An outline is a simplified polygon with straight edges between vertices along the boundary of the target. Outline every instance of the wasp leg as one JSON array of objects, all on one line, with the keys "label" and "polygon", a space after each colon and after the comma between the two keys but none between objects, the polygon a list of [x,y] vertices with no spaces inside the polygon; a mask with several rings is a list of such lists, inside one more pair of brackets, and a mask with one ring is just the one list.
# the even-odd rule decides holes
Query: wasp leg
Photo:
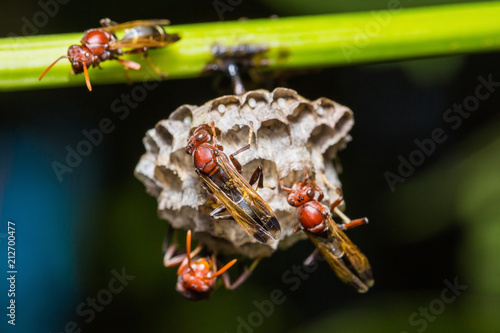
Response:
[{"label": "wasp leg", "polygon": [[[227,210],[227,209],[224,205],[220,205],[220,206],[214,209],[209,215],[213,218],[219,220],[217,219],[226,220],[234,220],[234,217],[231,215],[217,215],[219,214]],[[215,195],[202,185],[207,195],[217,204],[218,200]]]},{"label": "wasp leg", "polygon": [[[185,253],[174,256],[174,255],[177,245],[174,244],[169,247],[164,256],[164,258],[163,262],[165,267],[171,267],[180,265],[187,257],[187,254]],[[202,249],[202,245],[200,243],[191,253],[191,258],[197,255]]]},{"label": "wasp leg", "polygon": [[217,197],[203,184],[201,185],[204,190],[206,195],[210,197],[214,203],[218,203],[219,199],[218,201]]},{"label": "wasp leg", "polygon": [[173,244],[167,250],[164,255],[163,263],[165,267],[171,267],[180,265],[186,258],[187,256],[185,253],[174,256],[174,255],[177,245]]},{"label": "wasp leg", "polygon": [[242,169],[242,167],[238,160],[234,157],[237,155],[245,151],[250,149],[250,144],[248,144],[234,152],[229,156],[231,161],[238,172],[241,173]]},{"label": "wasp leg", "polygon": [[326,186],[336,191],[338,197],[331,205],[330,210],[333,211],[337,212],[338,211],[337,207],[342,203],[343,199],[343,195],[342,191],[339,187],[332,184],[327,180],[326,176],[324,171],[322,170],[320,173],[323,181]]},{"label": "wasp leg", "polygon": [[251,143],[253,135],[253,124],[254,123],[250,122],[249,132],[248,139],[248,144],[239,149],[235,152],[234,152],[230,155],[230,159],[237,170],[241,175],[242,168],[241,164],[239,162],[235,157],[237,155],[247,150],[251,149]]},{"label": "wasp leg", "polygon": [[162,246],[162,251],[164,255],[163,263],[165,267],[170,267],[178,265],[183,261],[186,255],[185,254],[174,256],[177,246],[176,242],[170,245],[174,232],[174,230],[170,224],[166,233]]},{"label": "wasp leg", "polygon": [[257,189],[262,188],[268,188],[272,190],[276,189],[275,188],[268,185],[264,185],[263,180],[264,178],[262,166],[258,166],[252,175],[249,181],[249,184],[253,186],[258,180],[258,182]]},{"label": "wasp leg", "polygon": [[236,95],[241,95],[245,93],[246,91],[242,82],[238,67],[235,63],[230,63],[227,67],[227,72],[231,79],[232,84],[234,93]]},{"label": "wasp leg", "polygon": [[144,57],[151,69],[163,79],[167,78],[168,74],[164,72],[162,72],[160,68],[154,64],[148,54],[146,55],[144,55]]},{"label": "wasp leg", "polygon": [[[288,193],[292,193],[296,192],[292,188],[284,186],[284,182],[282,178],[279,179],[280,189]],[[292,184],[295,183],[295,177],[296,173],[294,170],[294,177]]]},{"label": "wasp leg", "polygon": [[325,185],[335,190],[339,197],[331,204],[330,210],[334,212],[342,219],[344,223],[338,224],[341,229],[344,230],[352,229],[352,228],[363,225],[368,224],[368,220],[367,217],[354,220],[352,220],[343,213],[338,207],[342,203],[343,199],[343,195],[342,190],[338,187],[330,183],[327,179],[325,175],[324,171],[321,171],[321,176],[323,181]]},{"label": "wasp leg", "polygon": [[226,211],[227,209],[223,204],[215,209],[210,213],[210,217],[211,217],[218,220],[234,220],[234,217],[231,215],[218,215],[221,213]]},{"label": "wasp leg", "polygon": [[311,266],[313,263],[317,258],[319,254],[319,252],[317,248],[304,260],[303,265],[306,266]]},{"label": "wasp leg", "polygon": [[335,186],[335,190],[338,196],[338,198],[331,204],[330,209],[332,211],[336,211],[334,212],[340,211],[338,208],[338,206],[342,203],[343,199],[343,194],[340,188],[336,187]]},{"label": "wasp leg", "polygon": [[352,228],[363,225],[368,224],[368,219],[366,218],[367,217],[354,220],[352,220],[343,213],[338,207],[343,200],[343,197],[342,192],[339,187],[335,187],[336,191],[339,196],[331,205],[331,211],[332,211],[340,217],[343,221],[343,223],[339,224],[342,230],[352,229]]},{"label": "wasp leg", "polygon": [[[177,244],[176,243],[169,245],[173,236],[174,230],[170,225],[169,228],[164,239],[163,246],[164,257],[163,262],[165,267],[171,267],[179,265],[187,258],[187,254],[185,253],[174,255],[177,248]],[[192,258],[200,252],[202,247],[200,243],[195,250],[190,253]]]},{"label": "wasp leg", "polygon": [[231,282],[229,274],[226,271],[223,275],[222,273],[222,278],[225,286],[227,290],[232,290],[236,289],[248,279],[257,265],[263,257],[258,257],[253,261],[252,265],[248,268],[245,267],[244,271],[238,278],[235,282]]},{"label": "wasp leg", "polygon": [[210,217],[217,220],[234,220],[234,218],[231,214],[227,215],[220,215],[220,213],[225,212],[227,209],[223,204],[215,209],[210,213]]},{"label": "wasp leg", "polygon": [[[315,189],[319,194],[317,200],[319,202],[321,202],[323,200],[324,196],[324,194],[321,188],[317,185],[315,181],[312,181],[313,186],[314,184]],[[343,199],[341,199],[339,203],[339,205],[342,200]]]},{"label": "wasp leg", "polygon": [[154,64],[151,59],[147,50],[146,49],[143,56],[146,61],[151,69],[158,75],[163,79],[165,79],[168,75],[167,73],[163,72],[162,71],[159,67]]},{"label": "wasp leg", "polygon": [[149,55],[148,48],[146,47],[142,47],[144,48],[138,48],[134,49],[124,52],[124,54],[137,54],[142,53],[144,58],[152,70],[163,79],[167,78],[167,73],[162,72],[160,68],[153,63]]},{"label": "wasp leg", "polygon": [[263,171],[261,166],[258,166],[252,175],[249,181],[250,185],[254,186],[253,185],[258,181],[257,189],[258,188],[262,188],[264,187],[263,180]]},{"label": "wasp leg", "polygon": [[[162,253],[165,254],[170,246],[171,241],[174,236],[175,230],[169,223],[167,231],[164,238],[162,246]],[[174,241],[174,245],[176,243],[175,239]]]},{"label": "wasp leg", "polygon": [[368,224],[368,219],[366,218],[367,217],[354,220],[349,220],[341,211],[337,209],[338,210],[334,212],[338,215],[344,220],[344,223],[337,223],[339,227],[343,230],[353,229],[353,228],[364,225]]},{"label": "wasp leg", "polygon": [[133,82],[130,76],[129,69],[128,67],[124,67],[124,71],[127,85],[132,85]]},{"label": "wasp leg", "polygon": [[223,215],[213,216],[211,217],[217,220],[234,220],[234,217],[233,216],[229,214],[230,215]]}]

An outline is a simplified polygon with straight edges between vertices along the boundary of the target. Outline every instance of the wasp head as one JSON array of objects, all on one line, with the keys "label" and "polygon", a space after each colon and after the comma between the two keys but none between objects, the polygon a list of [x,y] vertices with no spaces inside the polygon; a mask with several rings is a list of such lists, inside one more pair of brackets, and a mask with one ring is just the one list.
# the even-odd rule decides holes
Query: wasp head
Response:
[{"label": "wasp head", "polygon": [[92,52],[85,46],[79,45],[71,45],[68,50],[68,57],[72,65],[73,71],[74,74],[78,74],[84,72],[84,65],[88,68],[91,67],[94,61],[94,56]]},{"label": "wasp head", "polygon": [[308,183],[304,184],[301,182],[294,185],[291,192],[287,195],[287,202],[292,206],[297,207],[302,205],[314,199],[315,194],[315,190],[313,185]]},{"label": "wasp head", "polygon": [[204,125],[202,125],[196,129],[191,137],[188,142],[188,144],[186,148],[186,153],[192,155],[194,150],[202,144],[208,142],[211,138],[210,134],[209,133]]}]

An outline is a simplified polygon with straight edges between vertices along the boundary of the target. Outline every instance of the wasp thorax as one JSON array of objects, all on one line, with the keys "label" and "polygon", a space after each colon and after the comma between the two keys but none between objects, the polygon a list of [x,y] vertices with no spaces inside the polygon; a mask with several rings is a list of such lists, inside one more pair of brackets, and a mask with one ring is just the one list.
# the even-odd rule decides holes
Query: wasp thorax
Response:
[{"label": "wasp thorax", "polygon": [[[287,193],[280,190],[279,179],[283,178],[285,184],[294,184],[297,171],[301,173],[305,167],[313,177],[315,171],[324,170],[326,177],[331,184],[339,185],[337,173],[331,161],[350,139],[349,132],[353,124],[352,110],[324,97],[311,102],[290,89],[278,88],[273,91],[260,90],[250,91],[242,95],[223,96],[210,101],[201,106],[184,105],[175,110],[168,119],[159,121],[154,128],[148,131],[144,140],[146,150],[135,170],[135,174],[145,185],[148,192],[157,198],[159,216],[168,221],[174,228],[189,229],[193,230],[198,240],[211,250],[227,254],[239,254],[252,258],[271,255],[278,246],[284,248],[305,237],[304,233],[293,233],[297,222],[297,208],[292,207]],[[242,175],[247,181],[258,166],[262,166],[266,188],[257,191],[275,213],[281,227],[281,239],[272,247],[259,243],[245,232],[234,220],[213,220],[208,214],[218,206],[201,186],[200,179],[194,168],[192,156],[188,156],[185,152],[192,153],[198,145],[205,142],[212,143],[210,128],[212,121],[216,130],[218,143],[223,147],[228,156],[249,143],[249,128],[253,128],[251,148],[236,156],[242,167]],[[325,191],[325,204],[338,198],[335,191],[327,189],[318,173],[315,182]],[[315,193],[312,187],[301,193],[303,203],[313,198]]]}]

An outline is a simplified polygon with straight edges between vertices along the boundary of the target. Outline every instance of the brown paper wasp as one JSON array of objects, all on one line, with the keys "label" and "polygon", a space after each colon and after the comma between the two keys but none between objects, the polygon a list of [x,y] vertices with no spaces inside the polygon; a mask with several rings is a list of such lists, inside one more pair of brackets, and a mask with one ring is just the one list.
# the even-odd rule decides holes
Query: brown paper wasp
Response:
[{"label": "brown paper wasp", "polygon": [[191,251],[191,230],[188,230],[186,238],[186,253],[174,256],[177,247],[175,244],[168,246],[170,239],[168,232],[164,247],[165,249],[164,262],[165,267],[171,267],[180,265],[177,272],[178,278],[176,286],[176,290],[189,300],[199,300],[208,299],[214,290],[217,278],[222,275],[222,279],[226,289],[233,290],[239,287],[250,275],[261,258],[255,260],[250,268],[245,270],[235,282],[231,283],[230,278],[226,271],[234,265],[237,260],[233,259],[221,268],[217,270],[217,257],[215,253],[210,257],[196,257],[202,249],[201,243],[194,251]]},{"label": "brown paper wasp", "polygon": [[[100,20],[102,27],[93,29],[86,30],[80,41],[81,45],[71,45],[68,50],[68,54],[59,58],[47,67],[42,73],[39,78],[40,81],[50,69],[60,60],[65,58],[70,60],[72,67],[72,74],[84,73],[87,86],[90,92],[92,89],[87,68],[94,67],[100,67],[100,63],[107,60],[116,60],[122,64],[125,68],[130,69],[139,70],[141,65],[133,61],[118,58],[125,54],[143,53],[150,66],[160,75],[165,76],[150,60],[148,56],[148,50],[154,48],[164,47],[181,39],[178,34],[167,34],[162,27],[171,23],[167,20],[139,20],[119,24],[107,18]],[[125,30],[124,36],[118,39],[115,33],[120,30]],[[125,52],[124,49],[130,49]]]},{"label": "brown paper wasp", "polygon": [[[367,224],[368,220],[364,218],[351,221],[336,208],[343,202],[342,192],[338,187],[334,187],[340,197],[331,204],[330,210],[320,203],[324,196],[323,192],[314,182],[308,183],[308,172],[304,169],[304,179],[289,188],[284,186],[282,178],[279,185],[283,191],[288,192],[287,201],[292,206],[297,207],[297,215],[299,224],[294,231],[303,230],[317,248],[314,253],[306,260],[306,264],[311,262],[318,253],[325,259],[341,281],[350,285],[361,293],[366,292],[374,283],[371,266],[365,256],[351,240],[347,237],[343,231],[360,225]],[[344,220],[344,224],[336,224],[331,215],[331,211],[335,211]],[[317,191],[319,194],[316,200],[314,198]]]},{"label": "brown paper wasp", "polygon": [[[185,151],[193,157],[195,169],[202,181],[202,185],[216,203],[223,204],[211,212],[210,216],[216,219],[234,219],[242,228],[248,234],[261,243],[272,245],[279,239],[281,231],[277,218],[270,206],[264,201],[252,186],[258,181],[258,188],[263,188],[263,177],[262,168],[258,166],[248,183],[241,174],[241,165],[234,156],[251,148],[249,144],[239,149],[228,157],[223,151],[223,147],[218,144],[214,124],[210,127],[203,125],[196,128],[190,139]],[[218,215],[227,210],[231,215]],[[251,126],[250,134],[254,131]],[[213,133],[211,137],[209,130]]]}]

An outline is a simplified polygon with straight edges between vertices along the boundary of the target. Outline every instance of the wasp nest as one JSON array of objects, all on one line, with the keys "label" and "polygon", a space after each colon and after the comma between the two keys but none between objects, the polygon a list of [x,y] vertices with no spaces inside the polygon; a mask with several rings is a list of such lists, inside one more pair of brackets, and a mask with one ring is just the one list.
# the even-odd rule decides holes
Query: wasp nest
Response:
[{"label": "wasp nest", "polygon": [[[253,138],[250,149],[236,156],[243,167],[243,176],[247,179],[260,164],[264,172],[264,183],[270,187],[257,190],[274,211],[281,226],[280,248],[284,248],[305,237],[304,233],[294,233],[293,229],[298,224],[296,209],[287,203],[285,193],[279,189],[279,179],[284,178],[285,185],[291,186],[296,173],[298,180],[302,179],[302,170],[307,168],[310,176],[322,169],[330,183],[339,185],[337,173],[331,161],[350,139],[348,133],[353,125],[352,110],[324,97],[311,102],[290,89],[278,88],[271,92],[264,90],[250,91],[242,95],[223,96],[210,101],[201,106],[184,105],[175,110],[168,119],[159,121],[154,128],[148,131],[143,141],[147,151],[141,158],[135,170],[135,176],[144,183],[148,192],[157,198],[159,217],[168,220],[174,228],[191,229],[197,239],[213,251],[229,254],[238,254],[251,258],[270,255],[277,249],[258,243],[232,220],[214,220],[208,215],[216,206],[201,188],[199,178],[194,169],[193,158],[184,151],[193,128],[203,124],[215,124],[219,143],[228,155],[248,144],[250,125],[253,124]],[[335,192],[324,185],[321,177],[316,177],[316,182],[325,192],[325,204],[337,198]]]}]

